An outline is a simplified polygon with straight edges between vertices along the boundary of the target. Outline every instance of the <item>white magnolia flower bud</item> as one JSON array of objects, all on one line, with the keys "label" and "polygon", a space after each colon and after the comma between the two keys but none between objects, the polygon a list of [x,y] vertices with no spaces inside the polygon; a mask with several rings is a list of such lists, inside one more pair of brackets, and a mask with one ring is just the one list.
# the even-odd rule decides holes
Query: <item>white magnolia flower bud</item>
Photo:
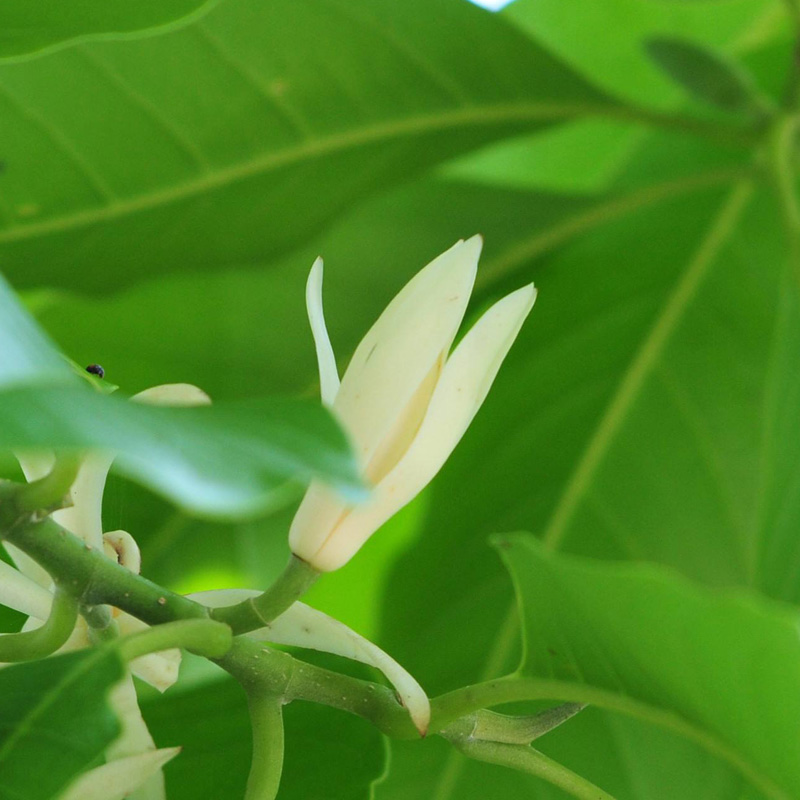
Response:
[{"label": "white magnolia flower bud", "polygon": [[502,298],[489,309],[450,353],[472,291],[483,240],[477,235],[452,247],[425,267],[395,297],[359,345],[340,384],[322,310],[322,261],[315,261],[307,284],[307,305],[319,363],[322,398],[348,432],[365,478],[375,488],[367,501],[353,507],[319,481],[311,484],[293,521],[289,538],[291,551],[320,571],[330,571],[343,566],[381,525],[415,497],[438,472],[474,418],[537,296],[532,283]]}]

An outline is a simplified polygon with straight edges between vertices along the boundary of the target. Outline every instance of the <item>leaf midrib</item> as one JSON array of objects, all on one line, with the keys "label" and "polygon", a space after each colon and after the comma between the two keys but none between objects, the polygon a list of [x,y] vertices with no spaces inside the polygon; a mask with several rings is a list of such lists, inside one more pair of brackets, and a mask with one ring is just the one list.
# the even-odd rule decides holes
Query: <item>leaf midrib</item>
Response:
[{"label": "leaf midrib", "polygon": [[106,649],[99,649],[79,662],[77,668],[71,670],[45,692],[31,710],[23,716],[22,720],[0,748],[0,764],[7,759],[9,754],[22,738],[30,732],[33,723],[58,701],[64,690],[80,678],[87,672],[92,670],[96,663],[108,657]]},{"label": "leaf midrib", "polygon": [[66,231],[124,217],[128,215],[192,198],[296,164],[379,142],[460,128],[474,127],[478,128],[506,123],[560,120],[589,115],[616,116],[623,113],[613,105],[555,104],[523,102],[483,106],[470,106],[437,113],[388,121],[301,142],[295,146],[247,160],[238,164],[199,174],[195,179],[96,207],[58,216],[39,222],[17,224],[0,231],[0,243],[25,240],[41,235]]},{"label": "leaf midrib", "polygon": [[[579,502],[580,495],[568,495],[569,487],[579,478],[581,492],[589,485],[586,475],[581,473],[581,466],[591,455],[593,470],[598,466],[606,448],[610,445],[624,418],[618,411],[629,412],[639,392],[625,391],[625,406],[620,410],[619,396],[628,384],[633,383],[633,388],[640,389],[643,382],[694,296],[694,292],[685,292],[687,282],[693,283],[695,291],[730,234],[754,189],[752,180],[744,178],[734,185],[694,254],[658,316],[647,338],[629,365],[588,443],[575,471],[565,487],[547,526],[543,538],[545,545],[556,549],[560,543],[563,532],[559,527],[575,511],[571,504]],[[450,753],[437,787],[436,800],[449,800],[458,783],[458,776],[466,760],[455,753]],[[507,612],[501,633],[495,637],[495,642],[502,638],[502,644],[491,648],[491,663],[501,663],[509,657],[514,643],[513,637],[501,635],[516,614],[517,601],[513,600]],[[732,763],[751,780],[759,780],[757,773],[736,758]],[[709,750],[710,740],[706,737],[694,735],[692,739]],[[604,449],[592,451],[592,443],[601,435]],[[711,752],[721,756],[726,747],[718,743],[717,747],[711,746]],[[792,800],[778,789],[775,800]],[[565,498],[569,499],[570,509],[564,508]],[[594,702],[583,697],[575,702]],[[635,369],[635,383],[630,375]],[[567,696],[552,699],[570,700]],[[572,692],[575,685],[566,684]],[[610,426],[608,431],[603,430],[603,425]],[[608,706],[608,710],[622,710]],[[544,234],[537,234],[537,240]]]}]

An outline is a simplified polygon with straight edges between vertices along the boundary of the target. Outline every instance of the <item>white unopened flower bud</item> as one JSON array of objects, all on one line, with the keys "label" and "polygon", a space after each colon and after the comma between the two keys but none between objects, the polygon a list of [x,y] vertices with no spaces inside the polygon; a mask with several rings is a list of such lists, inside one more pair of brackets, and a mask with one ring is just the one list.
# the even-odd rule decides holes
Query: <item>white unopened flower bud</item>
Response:
[{"label": "white unopened flower bud", "polygon": [[458,243],[429,264],[400,291],[360,343],[340,384],[322,313],[322,261],[316,260],[308,280],[307,305],[319,361],[322,398],[349,434],[365,478],[374,488],[368,501],[353,507],[321,482],[312,483],[292,523],[289,540],[292,551],[320,571],[330,571],[343,566],[384,522],[413,499],[435,476],[465,432],[483,402],[502,363],[535,301],[536,291],[531,283],[496,302],[476,323],[451,354],[450,349],[461,324],[473,288],[482,241],[478,236]]}]

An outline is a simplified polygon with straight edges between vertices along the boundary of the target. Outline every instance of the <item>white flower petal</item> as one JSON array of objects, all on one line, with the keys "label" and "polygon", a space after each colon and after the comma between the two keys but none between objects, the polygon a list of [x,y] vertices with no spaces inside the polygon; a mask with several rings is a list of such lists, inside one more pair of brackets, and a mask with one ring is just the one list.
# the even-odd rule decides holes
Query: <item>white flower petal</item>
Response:
[{"label": "white flower petal", "polygon": [[322,258],[318,257],[312,266],[306,285],[306,306],[315,346],[319,372],[321,398],[324,405],[331,407],[334,401],[339,388],[340,382],[334,353],[325,323],[322,294],[323,282],[323,263]]},{"label": "white flower petal", "polygon": [[138,545],[133,537],[127,532],[123,530],[115,530],[103,534],[103,541],[107,548],[110,547],[113,553],[109,554],[106,550],[106,554],[112,556],[122,566],[134,573],[139,574],[141,570],[141,554]]},{"label": "white flower petal", "polygon": [[[290,608],[267,626],[249,633],[249,637],[274,643],[316,650],[342,656],[374,667],[381,671],[394,687],[421,735],[425,736],[430,720],[430,704],[427,695],[415,679],[398,663],[374,644],[337,620],[300,602],[295,602]],[[259,595],[259,591],[230,589],[196,593],[188,597],[210,607],[223,607]]]},{"label": "white flower petal", "polygon": [[101,766],[81,775],[59,798],[59,800],[122,800],[126,798],[152,776],[158,773],[166,763],[180,753],[180,747],[161,749],[124,758]]},{"label": "white flower petal", "polygon": [[345,503],[340,494],[320,482],[314,481],[309,486],[291,523],[288,541],[293,553],[312,564],[315,555],[326,541],[350,506]]},{"label": "white flower petal", "polygon": [[464,315],[474,282],[482,241],[478,236],[457,244],[426,266],[396,295],[358,346],[344,376],[334,404],[335,412],[351,436],[357,456],[364,467],[368,466],[376,451],[394,427],[420,386],[439,360],[450,348]]},{"label": "white flower petal", "polygon": [[100,451],[87,454],[84,458],[76,479],[70,491],[73,505],[55,512],[52,516],[55,521],[84,541],[88,546],[101,551],[103,547],[102,528],[102,505],[106,480],[115,454]]},{"label": "white flower petal", "polygon": [[[121,724],[121,733],[106,751],[106,761],[110,763],[120,759],[145,753],[153,753],[157,748],[142,716],[132,676],[128,674],[109,693],[108,702]],[[165,800],[164,774],[157,770],[138,786],[133,796],[135,800]]]},{"label": "white flower petal", "polygon": [[318,570],[329,571],[339,568],[355,554],[374,531],[418,494],[438,472],[463,435],[483,402],[502,363],[535,301],[536,291],[530,284],[514,292],[494,304],[470,330],[447,361],[430,403],[426,416],[413,443],[396,467],[380,483],[366,502],[352,509],[342,520],[325,544],[313,557],[313,564]]},{"label": "white flower petal", "polygon": [[185,407],[198,406],[211,404],[211,400],[207,394],[193,384],[178,383],[176,384],[165,384],[149,388],[131,397],[132,401],[154,405],[164,406]]},{"label": "white flower petal", "polygon": [[0,561],[0,604],[8,607],[27,615],[35,617],[44,621],[49,615],[53,597],[51,592],[4,561]]},{"label": "white flower petal", "polygon": [[[181,658],[181,653],[179,649],[174,648],[160,652],[149,654],[130,661],[131,672],[139,678],[155,688],[159,691],[163,692],[175,683],[178,677]],[[124,636],[145,630],[150,626],[125,612],[120,611],[115,617],[120,634]]]},{"label": "white flower petal", "polygon": [[[54,520],[93,548],[102,548],[102,502],[107,475],[114,457],[111,453],[93,452],[84,456],[77,477],[70,490],[72,506],[58,510],[51,515]],[[44,477],[52,467],[55,458],[51,452],[43,453],[20,453],[16,454],[26,478],[30,482]],[[51,582],[45,571],[25,555],[9,545],[9,552],[21,570],[45,586],[50,586]]]}]

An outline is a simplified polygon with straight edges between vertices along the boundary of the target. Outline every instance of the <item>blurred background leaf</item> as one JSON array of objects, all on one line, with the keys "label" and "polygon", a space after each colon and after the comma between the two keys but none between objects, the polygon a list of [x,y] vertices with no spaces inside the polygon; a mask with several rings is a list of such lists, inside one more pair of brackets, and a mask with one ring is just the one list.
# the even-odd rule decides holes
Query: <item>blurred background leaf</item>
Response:
[{"label": "blurred background leaf", "polygon": [[160,28],[209,9],[218,0],[138,0],[135,4],[121,0],[75,0],[69,3],[39,3],[34,6],[19,0],[10,0],[0,7],[0,58],[19,57],[78,39],[119,34],[139,33],[154,28]]},{"label": "blurred background leaf", "polygon": [[20,665],[7,666],[0,671],[0,695],[2,699],[2,723],[0,727],[0,797],[32,800],[51,800],[62,792],[79,773],[101,763],[104,751],[120,733],[120,726],[107,701],[109,691],[124,675],[123,664],[114,648],[78,652]]},{"label": "blurred background leaf", "polygon": [[0,66],[1,173],[0,252],[7,274],[18,286],[44,284],[105,291],[163,272],[217,269],[274,255],[301,241],[350,203],[436,163],[494,139],[593,112],[624,113],[624,109],[512,27],[461,0],[432,0],[421,14],[414,5],[383,0],[313,0],[299,5],[291,0],[227,0],[198,22],[169,34],[126,42],[82,44],[26,63]]},{"label": "blurred background leaf", "polygon": [[[149,728],[158,741],[172,742],[182,747],[182,754],[165,768],[169,800],[213,800],[243,796],[250,762],[250,724],[245,696],[240,686],[231,679],[217,677],[209,683],[148,702],[142,708]],[[371,800],[371,783],[380,777],[386,767],[384,746],[381,735],[364,721],[329,708],[296,702],[284,708],[285,752],[284,772],[278,800]]]},{"label": "blurred background leaf", "polygon": [[679,39],[656,37],[646,43],[647,53],[664,72],[698,100],[735,114],[749,114],[758,115],[766,112],[764,100],[757,92],[749,75],[733,63],[711,50]]}]

